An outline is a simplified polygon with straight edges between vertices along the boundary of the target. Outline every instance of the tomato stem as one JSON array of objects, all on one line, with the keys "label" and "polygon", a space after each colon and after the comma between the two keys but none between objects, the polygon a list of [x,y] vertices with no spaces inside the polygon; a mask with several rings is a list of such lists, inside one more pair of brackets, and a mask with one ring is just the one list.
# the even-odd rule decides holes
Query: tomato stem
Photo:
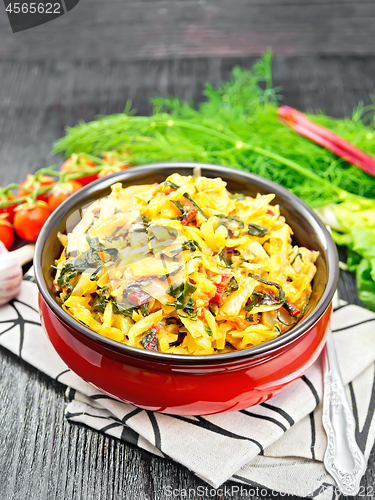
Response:
[{"label": "tomato stem", "polygon": [[[0,203],[0,208],[5,208],[12,205],[21,203],[26,201],[30,198],[30,194],[25,196],[6,201]],[[52,186],[50,185],[39,189],[35,191],[36,195],[44,194],[50,190]]]},{"label": "tomato stem", "polygon": [[86,153],[80,153],[79,152],[78,157],[82,157],[86,159],[90,160],[98,164],[104,165],[105,163],[106,162],[102,159],[93,155]]},{"label": "tomato stem", "polygon": [[2,194],[7,195],[11,189],[17,189],[21,188],[21,185],[16,183],[12,183],[12,184],[5,186],[7,187],[1,188],[0,189],[0,194]]},{"label": "tomato stem", "polygon": [[98,173],[103,169],[102,165],[97,167],[92,167],[89,169],[82,170],[82,169],[71,170],[63,172],[63,174],[65,174],[62,178],[66,181],[70,180],[74,180],[97,173]]},{"label": "tomato stem", "polygon": [[52,189],[53,183],[47,186],[41,187],[41,177],[44,175],[52,176],[57,178],[57,182],[66,182],[66,181],[79,179],[83,177],[98,173],[103,170],[103,166],[108,166],[102,159],[89,154],[84,153],[77,156],[93,161],[99,165],[88,169],[79,169],[79,168],[61,172],[54,170],[54,166],[40,169],[33,174],[34,184],[37,188],[30,190],[17,183],[13,183],[0,189],[0,195],[4,194],[6,196],[10,190],[23,189],[29,191],[29,194],[21,197],[17,197],[10,200],[0,202],[0,209],[24,202],[31,198],[35,202],[38,196],[46,193]]}]

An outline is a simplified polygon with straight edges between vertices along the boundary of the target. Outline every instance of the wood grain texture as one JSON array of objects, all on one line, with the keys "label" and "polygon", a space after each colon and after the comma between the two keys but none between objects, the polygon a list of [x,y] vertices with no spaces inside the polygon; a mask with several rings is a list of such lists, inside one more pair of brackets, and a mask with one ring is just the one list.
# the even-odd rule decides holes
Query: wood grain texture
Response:
[{"label": "wood grain texture", "polygon": [[[152,108],[150,100],[154,94],[175,95],[197,102],[203,99],[202,93],[206,80],[218,84],[227,78],[235,64],[250,68],[256,59],[255,57],[205,58],[157,61],[109,62],[32,62],[0,61],[0,186],[10,179],[21,182],[27,173],[54,164],[60,167],[63,157],[52,157],[50,153],[53,141],[63,135],[66,126],[72,126],[81,120],[88,121],[94,119],[96,115],[122,112],[127,101],[131,100],[138,114],[148,114]],[[274,86],[282,86],[285,103],[303,110],[324,111],[336,117],[348,116],[361,99],[366,105],[371,102],[369,95],[374,92],[375,58],[367,57],[302,56],[290,57],[276,56],[273,64]]]},{"label": "wood grain texture", "polygon": [[266,4],[259,0],[190,0],[173,2],[162,0],[150,2],[114,0],[81,0],[79,4],[67,14],[41,26],[12,35],[5,11],[0,9],[0,58],[7,59],[42,60],[127,60],[161,59],[179,57],[247,56],[261,53],[270,46],[278,54],[292,55],[321,54],[375,54],[374,26],[375,18],[375,5],[373,1],[337,0],[332,2],[320,0],[307,1],[267,0]]},{"label": "wood grain texture", "polygon": [[[65,399],[63,387],[1,348],[0,355],[0,500],[134,500],[166,500],[166,487],[195,489],[208,486],[185,469],[173,462],[156,458],[136,448],[82,426],[68,424],[64,418]],[[235,63],[251,67],[253,57],[240,58],[212,58],[132,62],[0,62],[0,184],[23,179],[27,172],[62,159],[50,157],[51,143],[61,135],[65,126],[74,124],[81,119],[89,120],[98,114],[120,112],[130,98],[142,114],[151,111],[147,101],[156,91],[164,95],[170,93],[197,100],[201,97],[202,84],[209,79],[216,84],[225,79]],[[372,92],[375,72],[375,58],[367,57],[277,57],[274,66],[275,85],[284,86],[285,103],[303,109],[325,109],[327,113],[337,116],[349,115],[360,98],[367,103]],[[355,290],[354,276],[342,272],[339,287],[341,297],[352,302],[359,303]],[[375,454],[373,450],[363,485],[373,487],[375,480]],[[195,500],[222,500],[219,495],[197,494]],[[269,493],[267,498],[286,499]],[[258,500],[266,498],[254,495],[247,498]],[[231,498],[239,500],[245,496],[237,494]],[[367,498],[361,495],[356,500]]]}]

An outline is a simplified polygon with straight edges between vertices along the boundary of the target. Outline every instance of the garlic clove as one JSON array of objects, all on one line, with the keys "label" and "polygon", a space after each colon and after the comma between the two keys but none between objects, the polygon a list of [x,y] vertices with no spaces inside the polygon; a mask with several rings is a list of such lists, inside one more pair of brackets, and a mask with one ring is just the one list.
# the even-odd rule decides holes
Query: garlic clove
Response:
[{"label": "garlic clove", "polygon": [[0,305],[3,305],[7,303],[19,293],[23,275],[21,264],[24,264],[32,259],[34,249],[34,245],[27,245],[13,252],[8,252],[4,244],[0,241]]}]

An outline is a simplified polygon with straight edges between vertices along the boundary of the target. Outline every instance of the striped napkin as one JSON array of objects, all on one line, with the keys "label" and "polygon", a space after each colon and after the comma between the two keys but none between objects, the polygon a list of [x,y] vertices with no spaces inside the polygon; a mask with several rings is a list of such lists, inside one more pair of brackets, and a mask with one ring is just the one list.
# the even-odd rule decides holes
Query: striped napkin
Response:
[{"label": "striped napkin", "polygon": [[[79,422],[144,449],[158,456],[170,458],[184,465],[202,479],[218,490],[219,495],[225,492],[223,484],[228,480],[246,484],[249,491],[263,488],[287,494],[324,500],[334,498],[337,491],[334,481],[326,472],[322,463],[326,445],[326,438],[321,422],[322,373],[319,359],[305,375],[284,392],[262,404],[240,411],[204,417],[163,415],[144,410],[116,401],[85,382],[68,368],[54,350],[40,324],[37,301],[37,289],[32,276],[28,275],[24,279],[19,297],[0,309],[0,344],[50,376],[67,386],[68,403],[65,417],[72,422]],[[339,362],[357,423],[357,442],[367,458],[375,440],[375,372],[375,314],[357,306],[341,303],[333,315],[332,325]]]}]

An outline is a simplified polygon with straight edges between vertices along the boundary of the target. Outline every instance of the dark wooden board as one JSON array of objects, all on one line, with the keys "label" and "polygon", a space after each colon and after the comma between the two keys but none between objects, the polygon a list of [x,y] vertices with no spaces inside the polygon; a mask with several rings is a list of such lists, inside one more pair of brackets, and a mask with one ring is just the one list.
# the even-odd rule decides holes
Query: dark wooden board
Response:
[{"label": "dark wooden board", "polygon": [[207,0],[171,1],[157,0],[152,2],[112,0],[81,0],[79,4],[67,14],[41,26],[15,34],[11,32],[5,10],[0,6],[0,58],[35,60],[53,59],[58,60],[127,60],[162,59],[176,57],[233,56],[259,54],[269,47],[279,54],[375,54],[375,40],[373,33],[375,18],[375,4],[371,1],[340,0],[328,1],[267,0],[266,5],[260,0]]},{"label": "dark wooden board", "polygon": [[[257,58],[253,57],[185,59],[158,61],[106,62],[82,62],[66,61],[30,62],[0,61],[0,186],[9,180],[21,182],[27,173],[49,165],[62,165],[62,157],[53,158],[50,153],[53,141],[63,135],[66,126],[72,126],[81,120],[90,121],[100,114],[122,112],[127,101],[131,100],[139,115],[150,113],[152,109],[150,100],[155,94],[174,95],[197,102],[203,99],[202,93],[205,82],[210,81],[217,84],[228,78],[234,65],[250,68]],[[336,117],[349,116],[360,100],[369,105],[375,74],[375,57],[298,56],[292,57],[276,56],[273,64],[274,86],[281,86],[285,102],[303,110],[324,111]]]},{"label": "dark wooden board", "polygon": [[[196,500],[220,499],[209,492],[199,495],[197,488],[208,486],[184,468],[170,461],[152,457],[138,449],[79,425],[69,425],[64,418],[64,388],[5,350],[0,348],[0,500],[7,500],[92,500],[139,500],[163,500],[167,498],[166,487],[194,489]],[[64,126],[76,124],[79,119],[89,120],[99,113],[120,112],[130,98],[142,114],[151,110],[146,100],[155,92],[176,94],[185,98],[200,99],[203,83],[207,80],[218,83],[228,76],[234,64],[252,65],[253,58],[218,58],[128,62],[26,62],[0,61],[0,184],[23,180],[26,173],[63,159],[50,156],[52,142],[63,133]],[[275,85],[283,85],[286,103],[304,110],[321,108],[335,116],[349,115],[359,99],[370,102],[368,94],[372,92],[375,69],[375,57],[349,57],[313,56],[307,57],[277,57],[274,66]],[[341,298],[358,303],[353,276],[343,272],[340,281]],[[373,451],[362,485],[374,486],[375,456]],[[281,499],[286,497],[269,494],[267,498]],[[245,495],[235,494],[232,498],[238,500]],[[251,499],[265,498],[257,495]]]}]

